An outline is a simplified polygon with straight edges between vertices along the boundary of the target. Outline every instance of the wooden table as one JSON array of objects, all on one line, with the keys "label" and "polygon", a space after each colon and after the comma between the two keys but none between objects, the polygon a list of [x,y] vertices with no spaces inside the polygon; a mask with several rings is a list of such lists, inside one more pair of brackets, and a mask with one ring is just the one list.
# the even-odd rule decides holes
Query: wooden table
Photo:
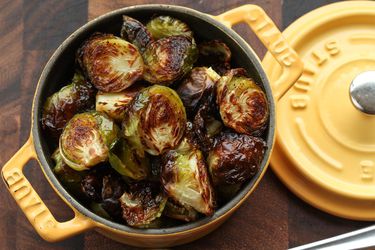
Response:
[{"label": "wooden table", "polygon": [[[119,0],[115,1],[85,0],[53,0],[41,1],[1,0],[0,5],[0,123],[0,167],[8,160],[27,139],[30,129],[30,112],[32,100],[38,78],[49,57],[62,41],[71,33],[89,20],[114,9],[131,5],[151,3],[147,0]],[[284,249],[346,232],[366,226],[371,223],[350,221],[331,216],[316,209],[305,203],[289,192],[269,169],[261,183],[254,193],[226,223],[213,233],[193,243],[180,247],[184,249]],[[0,249],[109,249],[130,248],[110,240],[93,231],[54,244],[46,242],[38,236],[3,185],[0,189]],[[164,3],[182,5],[212,14],[217,14],[246,3],[258,4],[269,14],[281,29],[306,12],[317,7],[333,1],[287,0],[181,0],[159,0],[152,3]],[[71,217],[72,213],[52,190],[36,163],[31,161],[25,172],[30,181],[58,219],[63,220]],[[265,54],[265,50],[251,32],[243,25],[239,25],[234,28],[247,39],[261,57]]]}]

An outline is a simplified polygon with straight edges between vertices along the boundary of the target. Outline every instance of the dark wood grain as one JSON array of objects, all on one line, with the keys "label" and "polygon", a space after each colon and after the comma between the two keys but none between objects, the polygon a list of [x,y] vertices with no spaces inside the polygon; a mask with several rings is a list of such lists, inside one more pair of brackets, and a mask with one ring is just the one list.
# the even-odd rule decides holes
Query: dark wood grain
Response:
[{"label": "dark wood grain", "polygon": [[[130,1],[126,0],[107,1],[95,0],[67,0],[31,1],[11,0],[7,1],[1,0],[0,5],[0,67],[0,148],[0,165],[4,164],[26,140],[30,131],[30,111],[34,91],[40,74],[45,64],[57,46],[70,34],[87,21],[114,9],[136,4],[161,3],[182,5],[215,15],[244,4],[251,3],[261,5],[279,27],[284,26],[305,12],[329,1],[300,1],[297,7],[294,0],[284,0],[284,22],[282,22],[282,0],[258,0],[254,1],[242,0],[213,1],[205,0],[159,0],[155,1],[139,0]],[[288,191],[280,182],[270,169],[258,187],[252,195],[225,224],[213,233],[197,241],[181,247],[183,249],[282,249],[352,230],[367,225],[364,223],[344,220],[325,214],[301,201]],[[115,242],[93,231],[71,238],[59,243],[47,243],[38,236],[5,188],[0,186],[0,249],[133,249]],[[72,213],[53,191],[35,162],[30,162],[26,169],[26,175],[37,191],[57,218],[62,221],[70,218]],[[238,25],[234,28],[251,44],[260,57],[264,55],[265,49],[254,35],[245,25]]]}]

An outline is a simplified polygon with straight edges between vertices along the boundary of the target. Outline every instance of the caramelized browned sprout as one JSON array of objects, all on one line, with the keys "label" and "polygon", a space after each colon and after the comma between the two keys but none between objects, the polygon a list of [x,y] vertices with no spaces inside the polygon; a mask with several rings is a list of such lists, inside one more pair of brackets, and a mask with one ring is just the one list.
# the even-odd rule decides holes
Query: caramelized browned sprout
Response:
[{"label": "caramelized browned sprout", "polygon": [[158,85],[154,85],[139,92],[130,104],[125,115],[123,126],[124,135],[132,147],[136,149],[138,154],[143,158],[145,150],[152,155],[159,155],[163,153],[167,150],[176,147],[179,143],[184,133],[187,118],[183,104],[175,91],[167,87]]},{"label": "caramelized browned sprout", "polygon": [[128,225],[138,227],[146,227],[156,219],[161,216],[168,198],[164,196],[160,186],[158,183],[142,181],[130,185],[129,191],[126,192],[121,196],[120,201],[122,209],[122,218],[126,221]]},{"label": "caramelized browned sprout", "polygon": [[109,161],[111,165],[117,172],[123,176],[129,177],[134,180],[140,180],[145,179],[149,175],[150,169],[150,164],[149,159],[146,154],[143,158],[137,154],[136,150],[132,149],[130,145],[124,140],[120,139],[118,143],[114,146],[109,155]]},{"label": "caramelized browned sprout", "polygon": [[193,65],[197,58],[198,52],[194,40],[188,38],[183,36],[174,36],[163,38],[149,44],[143,55],[145,66],[144,79],[150,83],[167,85],[177,80],[192,69]]},{"label": "caramelized browned sprout", "polygon": [[109,151],[114,144],[118,140],[119,129],[115,123],[105,115],[103,113],[93,112],[87,112],[85,113],[77,114],[69,121],[60,138],[59,146],[61,155],[65,163],[75,170],[79,171],[86,170],[104,161],[108,160]]},{"label": "caramelized browned sprout", "polygon": [[213,40],[209,41],[203,42],[198,45],[199,51],[199,60],[198,64],[204,66],[211,67],[221,75],[230,69],[231,52],[228,46],[224,42],[217,40]]},{"label": "caramelized browned sprout", "polygon": [[151,35],[147,28],[141,23],[137,20],[125,15],[123,15],[123,22],[121,32],[121,37],[130,42],[136,46],[137,46],[140,51],[143,52],[149,43],[153,40]]},{"label": "caramelized browned sprout", "polygon": [[131,86],[125,90],[121,92],[115,93],[108,93],[99,91],[96,96],[96,111],[103,112],[113,119],[117,122],[121,122],[123,120],[126,107],[140,90],[147,85],[141,84],[136,84]]},{"label": "caramelized browned sprout", "polygon": [[183,206],[170,199],[169,199],[166,204],[163,214],[168,217],[175,219],[180,220],[187,222],[189,222],[197,220],[199,215],[198,212],[191,207],[188,206],[186,207]]},{"label": "caramelized browned sprout", "polygon": [[113,172],[105,168],[98,171],[93,171],[89,174],[85,176],[81,183],[82,191],[90,201],[91,208],[93,209],[95,213],[106,214],[114,219],[122,219],[122,214],[119,199],[124,192],[125,188],[125,185],[121,178]]},{"label": "caramelized browned sprout", "polygon": [[202,67],[197,67],[192,69],[192,70],[189,74],[182,82],[178,87],[176,91],[179,95],[185,107],[188,114],[194,114],[197,108],[201,103],[202,98],[210,91],[214,88],[216,82],[220,77],[215,71],[210,68]]},{"label": "caramelized browned sprout", "polygon": [[238,184],[241,184],[255,175],[259,169],[260,164],[263,158],[266,148],[266,144],[262,139],[244,134],[226,133],[227,134],[222,134],[215,146],[210,152],[207,159],[210,173],[215,186]]},{"label": "caramelized browned sprout", "polygon": [[142,58],[136,46],[122,39],[111,34],[107,34],[95,33],[83,44],[78,53],[78,61],[93,85],[98,89],[104,92],[119,92],[125,89],[131,85],[142,76],[144,67]]},{"label": "caramelized browned sprout", "polygon": [[217,84],[217,104],[219,105],[221,117],[225,125],[233,129],[237,132],[251,135],[260,133],[265,129],[269,115],[268,102],[265,94],[261,88],[255,83],[253,79],[246,77],[246,71],[243,69],[235,69],[228,72],[225,76],[221,77]]},{"label": "caramelized browned sprout", "polygon": [[52,95],[53,96],[48,97],[43,107],[42,121],[42,125],[44,129],[48,129],[54,137],[58,137],[61,133],[64,127],[69,120],[77,113],[93,108],[94,101],[95,91],[93,87],[90,83],[86,82],[81,74],[76,73],[73,78],[72,83],[64,87],[57,92]]},{"label": "caramelized browned sprout", "polygon": [[175,150],[168,151],[163,157],[163,162],[161,174],[161,178],[164,189],[167,194],[178,203],[185,207],[191,207],[201,213],[208,215],[212,215],[214,211],[214,199],[213,190],[211,186],[202,152],[198,149],[186,138],[180,144]]},{"label": "caramelized browned sprout", "polygon": [[175,18],[168,16],[159,16],[154,18],[147,23],[147,29],[155,40],[167,37],[174,36],[185,36],[191,39],[193,38],[193,33],[190,29],[188,25],[181,21]]}]

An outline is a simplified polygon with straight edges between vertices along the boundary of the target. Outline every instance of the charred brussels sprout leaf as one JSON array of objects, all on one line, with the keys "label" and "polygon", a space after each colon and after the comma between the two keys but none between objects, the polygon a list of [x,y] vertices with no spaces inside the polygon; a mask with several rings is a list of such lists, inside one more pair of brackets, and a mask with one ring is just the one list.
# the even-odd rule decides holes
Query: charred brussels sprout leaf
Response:
[{"label": "charred brussels sprout leaf", "polygon": [[194,118],[193,125],[193,129],[199,143],[203,152],[207,153],[213,146],[215,141],[215,136],[220,133],[223,128],[223,125],[218,114],[217,108],[215,104],[215,93],[212,88],[212,90],[205,99],[205,101],[199,108],[197,113]]},{"label": "charred brussels sprout leaf", "polygon": [[215,186],[238,184],[242,183],[254,176],[257,172],[260,164],[263,158],[266,147],[266,143],[262,139],[244,134],[227,133],[222,135],[213,149],[209,153],[207,160],[212,179]]},{"label": "charred brussels sprout leaf", "polygon": [[198,52],[194,40],[181,36],[174,36],[163,38],[149,44],[143,55],[145,66],[144,79],[150,83],[167,85],[180,78],[185,74],[192,69],[193,65],[197,59]]},{"label": "charred brussels sprout leaf", "polygon": [[174,36],[183,36],[187,37],[191,39],[193,38],[193,33],[188,26],[188,25],[181,21],[175,18],[168,16],[159,16],[155,18],[154,18],[147,23],[147,30],[151,33],[152,37],[156,40],[167,37]]},{"label": "charred brussels sprout leaf", "polygon": [[178,87],[176,91],[179,95],[189,115],[190,114],[194,114],[196,110],[202,99],[208,91],[212,90],[215,85],[215,83],[220,77],[215,71],[210,68],[202,67],[193,68],[189,75],[186,77]]},{"label": "charred brussels sprout leaf", "polygon": [[168,200],[165,207],[163,214],[168,217],[175,219],[180,220],[187,222],[196,221],[199,215],[198,212],[191,207],[187,206],[188,207],[181,206],[183,205],[178,204],[172,200]]},{"label": "charred brussels sprout leaf", "polygon": [[115,93],[108,93],[99,91],[96,96],[96,111],[103,112],[116,121],[121,122],[124,117],[125,110],[127,106],[138,92],[146,85],[139,85],[137,84],[132,86],[121,92]]},{"label": "charred brussels sprout leaf", "polygon": [[127,109],[123,123],[123,129],[125,137],[132,147],[136,149],[138,154],[143,157],[145,151],[152,155],[159,155],[169,149],[176,147],[179,143],[184,133],[187,119],[185,109],[182,102],[175,91],[165,86],[154,85],[139,92]]},{"label": "charred brussels sprout leaf", "polygon": [[217,103],[220,108],[220,114],[225,125],[233,129],[237,132],[251,135],[261,133],[266,127],[269,115],[268,101],[265,94],[261,88],[255,83],[253,79],[246,77],[244,69],[235,69],[230,71],[218,81],[217,88]]},{"label": "charred brussels sprout leaf", "polygon": [[106,34],[96,33],[87,40],[78,51],[78,61],[93,85],[98,89],[104,92],[119,92],[125,89],[131,85],[142,76],[144,67],[142,58],[136,46],[120,38],[110,34]]},{"label": "charred brussels sprout leaf", "polygon": [[60,138],[59,148],[63,159],[70,167],[78,171],[89,169],[99,163],[108,160],[109,151],[118,138],[119,129],[115,123],[105,115],[103,113],[93,112],[88,112],[75,115],[68,123],[63,132]]},{"label": "charred brussels sprout leaf", "polygon": [[146,227],[156,219],[161,216],[164,208],[168,198],[164,196],[158,183],[142,181],[134,184],[130,185],[129,191],[126,192],[121,196],[120,201],[122,209],[122,214],[123,218],[130,226],[141,227]]},{"label": "charred brussels sprout leaf", "polygon": [[163,163],[161,175],[162,184],[166,193],[178,203],[185,207],[191,207],[201,213],[208,215],[212,215],[214,211],[214,197],[213,192],[208,175],[203,155],[188,139],[184,138],[184,139],[177,149],[168,151],[163,157]]},{"label": "charred brussels sprout leaf", "polygon": [[83,76],[78,73],[77,72],[74,76],[71,84],[64,87],[54,94],[47,99],[43,107],[42,121],[42,125],[44,129],[48,129],[54,137],[58,137],[61,133],[63,129],[66,124],[74,115],[76,113],[81,112],[93,108],[94,101],[95,91],[94,87],[89,83],[84,80]]},{"label": "charred brussels sprout leaf", "polygon": [[211,67],[221,75],[230,69],[231,52],[228,46],[224,42],[217,40],[213,40],[209,41],[203,42],[198,45],[199,53],[199,59],[198,64],[204,66]]},{"label": "charred brussels sprout leaf", "polygon": [[150,165],[149,159],[146,155],[142,158],[138,155],[136,151],[129,146],[125,140],[120,140],[114,147],[111,151],[109,155],[109,161],[112,167],[120,174],[128,177],[135,180],[140,180],[144,179],[148,176]]},{"label": "charred brussels sprout leaf", "polygon": [[151,35],[150,33],[144,25],[137,20],[134,19],[128,16],[124,15],[123,18],[123,22],[121,32],[121,37],[138,47],[139,50],[143,52],[148,44],[153,40]]}]

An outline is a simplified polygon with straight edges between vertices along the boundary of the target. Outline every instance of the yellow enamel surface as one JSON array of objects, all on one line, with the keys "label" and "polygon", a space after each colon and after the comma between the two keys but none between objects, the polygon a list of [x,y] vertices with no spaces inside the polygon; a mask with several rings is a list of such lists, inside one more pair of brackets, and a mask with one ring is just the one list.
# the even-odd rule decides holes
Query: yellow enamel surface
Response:
[{"label": "yellow enamel surface", "polygon": [[33,143],[32,136],[30,137],[23,147],[7,162],[2,169],[2,177],[9,191],[32,225],[42,238],[48,241],[58,241],[82,232],[92,227],[93,223],[90,220],[74,210],[75,216],[72,220],[65,222],[58,222],[53,216],[42,200],[40,198],[22,172],[24,167],[30,159],[36,159],[36,154]]},{"label": "yellow enamel surface", "polygon": [[287,43],[275,24],[259,6],[253,5],[245,5],[231,10],[220,15],[214,18],[229,27],[241,22],[246,22],[249,26],[262,42],[271,54],[279,64],[283,74],[278,75],[277,79],[273,79],[272,85],[274,100],[279,100],[291,87],[300,76],[302,74],[303,66],[302,62],[295,51]]},{"label": "yellow enamel surface", "polygon": [[[275,151],[271,158],[271,166],[288,187],[303,199],[315,206],[332,214],[352,219],[367,220],[375,220],[375,116],[367,115],[357,110],[350,101],[349,88],[351,81],[362,72],[375,69],[375,2],[365,1],[351,1],[338,3],[326,6],[311,12],[297,20],[283,34],[303,60],[305,67],[304,72],[294,86],[277,105],[277,123]],[[266,54],[263,64],[271,82],[281,74],[281,69],[271,55]]]}]

